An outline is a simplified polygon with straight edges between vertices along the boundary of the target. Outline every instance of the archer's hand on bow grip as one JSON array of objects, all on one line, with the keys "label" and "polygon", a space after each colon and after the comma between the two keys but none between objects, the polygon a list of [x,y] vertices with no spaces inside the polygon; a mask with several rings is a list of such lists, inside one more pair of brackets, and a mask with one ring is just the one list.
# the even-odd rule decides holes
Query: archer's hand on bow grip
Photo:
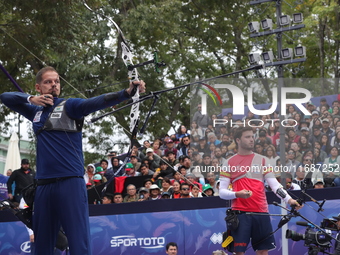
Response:
[{"label": "archer's hand on bow grip", "polygon": [[128,89],[127,88],[127,93],[131,96],[129,97],[133,97],[137,91],[138,88],[140,93],[144,93],[146,90],[146,85],[144,81],[142,80],[139,81],[136,81],[130,82],[130,85]]}]

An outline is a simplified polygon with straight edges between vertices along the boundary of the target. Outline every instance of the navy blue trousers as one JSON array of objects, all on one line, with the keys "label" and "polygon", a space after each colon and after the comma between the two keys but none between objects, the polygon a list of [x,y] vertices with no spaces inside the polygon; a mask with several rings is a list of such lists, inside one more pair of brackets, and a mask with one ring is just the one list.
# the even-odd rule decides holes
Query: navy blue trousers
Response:
[{"label": "navy blue trousers", "polygon": [[57,235],[61,225],[68,239],[70,255],[92,255],[90,238],[89,223],[89,218],[87,194],[84,180],[81,178],[71,178],[44,185],[38,186],[36,192],[34,204],[33,224],[33,228],[35,239],[35,255],[53,255]]}]

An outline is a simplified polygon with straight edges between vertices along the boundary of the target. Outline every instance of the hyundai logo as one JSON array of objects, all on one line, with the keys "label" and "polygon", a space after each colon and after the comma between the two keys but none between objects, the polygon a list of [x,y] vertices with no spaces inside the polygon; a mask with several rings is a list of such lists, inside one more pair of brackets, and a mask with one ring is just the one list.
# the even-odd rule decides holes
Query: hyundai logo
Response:
[{"label": "hyundai logo", "polygon": [[31,242],[29,241],[25,241],[27,242],[22,243],[20,247],[21,251],[25,253],[30,253],[31,251]]}]

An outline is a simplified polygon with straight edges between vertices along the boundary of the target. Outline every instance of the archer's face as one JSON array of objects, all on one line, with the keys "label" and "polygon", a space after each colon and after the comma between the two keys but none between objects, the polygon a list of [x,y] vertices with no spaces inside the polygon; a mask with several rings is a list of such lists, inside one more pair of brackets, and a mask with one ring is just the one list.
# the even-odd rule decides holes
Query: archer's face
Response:
[{"label": "archer's face", "polygon": [[57,73],[53,71],[46,71],[42,76],[42,82],[35,85],[36,90],[42,95],[46,94],[50,94],[54,97],[58,97],[60,93],[60,81],[58,73]]},{"label": "archer's face", "polygon": [[237,139],[237,141],[239,148],[241,148],[245,150],[252,150],[254,147],[254,143],[253,132],[251,131],[244,131],[240,139]]}]

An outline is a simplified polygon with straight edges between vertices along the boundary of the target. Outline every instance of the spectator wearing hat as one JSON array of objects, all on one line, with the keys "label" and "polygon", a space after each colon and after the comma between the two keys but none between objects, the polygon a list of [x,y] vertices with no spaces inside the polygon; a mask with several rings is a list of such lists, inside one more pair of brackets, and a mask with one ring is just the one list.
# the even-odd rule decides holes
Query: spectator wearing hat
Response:
[{"label": "spectator wearing hat", "polygon": [[145,158],[149,160],[150,164],[150,168],[151,168],[155,169],[159,167],[160,161],[160,156],[157,154],[155,154],[153,149],[151,148],[149,148],[146,150],[146,154]]},{"label": "spectator wearing hat", "polygon": [[152,186],[151,184],[150,191],[150,200],[156,200],[161,198],[161,190],[158,186],[157,184],[153,184]]},{"label": "spectator wearing hat", "polygon": [[101,166],[98,166],[97,168],[96,166],[95,175],[98,174],[102,176],[102,183],[106,183],[107,181],[106,177],[104,176],[105,172]]},{"label": "spectator wearing hat", "polygon": [[182,183],[180,186],[180,198],[188,198],[192,197],[190,195],[190,187],[188,183]]},{"label": "spectator wearing hat", "polygon": [[175,147],[174,141],[172,139],[168,138],[165,142],[166,146],[166,148],[163,152],[163,155],[168,155],[169,152],[173,152],[175,156],[176,157],[178,153],[178,151]]},{"label": "spectator wearing hat", "polygon": [[106,182],[103,181],[103,176],[101,174],[97,173],[98,174],[95,174],[93,178],[93,182],[95,187],[100,185]]},{"label": "spectator wearing hat", "polygon": [[149,189],[145,187],[141,187],[138,192],[139,197],[138,201],[141,201],[150,200],[150,194]]},{"label": "spectator wearing hat", "polygon": [[136,186],[132,184],[129,184],[127,187],[127,195],[125,196],[123,201],[124,203],[129,202],[135,202],[139,200],[139,197],[137,193]]},{"label": "spectator wearing hat", "polygon": [[316,110],[316,108],[312,101],[311,100],[306,103],[307,109],[310,113],[311,113]]},{"label": "spectator wearing hat", "polygon": [[264,147],[266,147],[265,144],[272,144],[272,139],[268,137],[267,138],[267,133],[265,129],[261,129],[258,134],[259,134],[257,139],[255,140],[255,144],[260,144]]},{"label": "spectator wearing hat", "polygon": [[307,127],[301,127],[300,132],[300,136],[303,135],[307,137],[307,139],[309,139],[310,131],[311,130]]},{"label": "spectator wearing hat", "polygon": [[123,203],[123,197],[121,193],[114,193],[113,196],[113,203]]},{"label": "spectator wearing hat", "polygon": [[325,186],[324,180],[322,178],[318,178],[314,180],[313,183],[313,188],[316,189],[323,189]]},{"label": "spectator wearing hat", "polygon": [[[7,190],[9,199],[13,201],[14,202],[18,202],[19,204],[22,197],[22,189],[32,184],[33,184],[35,176],[35,171],[30,168],[29,160],[27,159],[22,159],[21,164],[21,168],[14,171],[12,173],[8,179],[7,182]],[[12,186],[13,183],[15,183],[15,189],[13,193]]]},{"label": "spectator wearing hat", "polygon": [[330,128],[330,122],[328,118],[324,118],[322,121],[322,125],[321,132],[323,134],[327,134],[330,139],[334,134],[334,130]]},{"label": "spectator wearing hat", "polygon": [[312,117],[311,115],[305,115],[303,120],[308,123],[309,123],[309,128],[312,128],[313,127],[312,122],[313,124]]},{"label": "spectator wearing hat", "polygon": [[210,197],[214,196],[214,191],[210,184],[205,184],[203,187],[203,191],[202,196],[205,197]]},{"label": "spectator wearing hat", "polygon": [[125,174],[124,172],[123,176],[130,177],[141,176],[141,173],[136,171],[133,164],[130,162],[126,164],[125,169]]},{"label": "spectator wearing hat", "polygon": [[319,111],[315,110],[316,111],[313,111],[311,115],[313,120],[320,117],[320,115]]},{"label": "spectator wearing hat", "polygon": [[84,176],[84,180],[86,184],[87,183],[91,182],[95,173],[95,168],[94,164],[88,164],[88,165],[85,172]]},{"label": "spectator wearing hat", "polygon": [[162,192],[161,195],[161,199],[170,199],[171,198],[171,194],[168,192]]}]

